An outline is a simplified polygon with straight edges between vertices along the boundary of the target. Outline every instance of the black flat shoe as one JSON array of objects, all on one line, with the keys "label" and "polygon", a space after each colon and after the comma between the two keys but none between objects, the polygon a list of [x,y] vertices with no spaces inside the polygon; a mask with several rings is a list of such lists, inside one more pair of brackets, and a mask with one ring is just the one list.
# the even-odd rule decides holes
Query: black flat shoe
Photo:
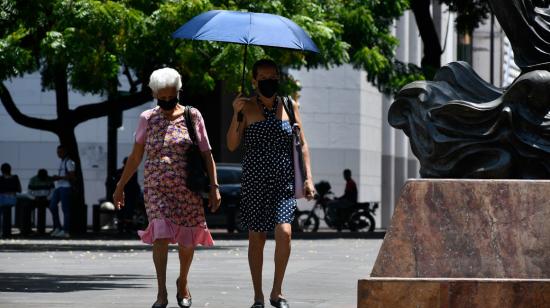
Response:
[{"label": "black flat shoe", "polygon": [[191,297],[187,298],[183,298],[179,296],[179,277],[176,281],[176,285],[177,289],[176,296],[177,302],[179,307],[183,308],[187,308],[191,307],[192,303],[192,299]]},{"label": "black flat shoe", "polygon": [[288,308],[290,307],[286,299],[282,298],[277,298],[279,299],[275,300],[270,299],[270,303],[273,307],[280,308]]},{"label": "black flat shoe", "polygon": [[249,308],[264,308],[264,303],[258,302],[254,302],[254,304]]},{"label": "black flat shoe", "polygon": [[166,308],[168,304],[169,303],[164,304],[154,303],[152,306],[152,308]]}]

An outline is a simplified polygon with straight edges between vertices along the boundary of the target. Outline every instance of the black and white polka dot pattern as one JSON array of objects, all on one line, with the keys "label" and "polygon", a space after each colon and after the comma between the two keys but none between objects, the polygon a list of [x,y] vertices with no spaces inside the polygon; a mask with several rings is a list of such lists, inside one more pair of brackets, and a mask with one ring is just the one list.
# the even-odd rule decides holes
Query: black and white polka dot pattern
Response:
[{"label": "black and white polka dot pattern", "polygon": [[291,223],[294,218],[294,213],[296,206],[296,200],[294,196],[294,174],[292,156],[292,131],[289,122],[277,119],[275,113],[279,104],[278,99],[271,110],[264,109],[265,120],[250,124],[244,132],[244,142],[245,152],[242,164],[243,168],[242,184],[241,215],[241,222],[250,230],[259,232],[272,231],[277,224],[284,223]]}]

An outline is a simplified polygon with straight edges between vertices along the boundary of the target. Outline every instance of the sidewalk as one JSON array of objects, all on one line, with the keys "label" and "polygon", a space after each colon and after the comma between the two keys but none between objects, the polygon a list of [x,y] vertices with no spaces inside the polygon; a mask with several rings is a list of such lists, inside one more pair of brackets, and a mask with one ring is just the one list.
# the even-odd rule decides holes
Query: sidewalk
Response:
[{"label": "sidewalk", "polygon": [[[150,248],[136,240],[15,240],[0,240],[0,307],[150,307],[156,295],[156,283]],[[356,307],[357,280],[369,276],[382,241],[375,239],[318,239],[314,240],[293,240],[293,250],[285,279],[284,290],[292,308],[309,307]],[[189,278],[194,307],[207,307],[240,308],[251,307],[252,291],[247,261],[247,241],[238,239],[232,240],[218,240],[215,247],[197,249]],[[175,298],[175,281],[177,277],[178,267],[176,246],[171,246],[168,268],[169,307],[178,307]],[[274,242],[267,241],[264,259],[264,291],[267,297],[272,283]]]}]

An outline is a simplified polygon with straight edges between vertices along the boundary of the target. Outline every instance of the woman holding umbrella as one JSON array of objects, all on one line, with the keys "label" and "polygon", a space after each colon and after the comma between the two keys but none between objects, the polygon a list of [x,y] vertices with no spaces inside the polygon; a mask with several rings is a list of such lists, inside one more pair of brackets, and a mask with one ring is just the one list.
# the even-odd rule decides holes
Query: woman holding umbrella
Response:
[{"label": "woman holding umbrella", "polygon": [[[238,96],[233,102],[234,114],[227,136],[227,144],[230,151],[237,149],[242,139],[244,147],[241,206],[242,222],[249,230],[249,244],[248,259],[254,287],[254,303],[252,308],[264,308],[264,297],[262,289],[262,276],[263,254],[267,231],[275,231],[275,269],[273,286],[269,297],[271,305],[275,307],[290,307],[282,294],[282,284],[291,249],[291,225],[296,207],[294,173],[292,150],[292,128],[289,122],[289,117],[283,105],[283,99],[277,95],[279,72],[276,63],[270,60],[260,60],[253,65],[253,83],[257,96],[249,97]],[[308,148],[303,131],[301,135],[305,171],[304,192],[306,199],[311,200],[314,196],[314,188],[312,180]],[[302,125],[298,109],[295,103],[292,104],[297,125]],[[239,114],[243,114],[240,120]]]},{"label": "woman holding umbrella", "polygon": [[[177,286],[176,296],[179,307],[191,307],[191,295],[187,286],[187,277],[194,254],[194,247],[198,245],[209,246],[214,244],[206,224],[201,195],[189,189],[187,183],[187,168],[188,154],[193,142],[190,135],[193,130],[210,179],[209,207],[212,211],[216,211],[221,202],[217,181],[215,163],[212,157],[211,150],[203,119],[199,111],[193,108],[189,110],[179,104],[178,92],[182,86],[180,74],[172,68],[165,68],[154,71],[151,75],[149,85],[158,103],[157,107],[145,111],[141,114],[135,137],[135,144],[125,166],[113,196],[117,209],[124,205],[124,187],[135,172],[142,160],[144,153],[146,156],[144,178],[144,198],[149,224],[146,230],[138,232],[143,242],[153,245],[153,259],[157,275],[158,289],[157,299],[152,308],[165,308],[167,304],[166,275],[168,243],[179,244],[180,271]],[[189,111],[191,123],[187,123],[186,115]]]}]

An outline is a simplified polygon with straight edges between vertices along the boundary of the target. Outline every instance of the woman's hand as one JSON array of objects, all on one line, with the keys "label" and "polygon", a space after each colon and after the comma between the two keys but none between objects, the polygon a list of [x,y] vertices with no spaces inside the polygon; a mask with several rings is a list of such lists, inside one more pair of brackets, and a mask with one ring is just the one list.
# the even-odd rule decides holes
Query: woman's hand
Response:
[{"label": "woman's hand", "polygon": [[232,104],[233,106],[234,113],[237,114],[242,111],[245,105],[249,100],[250,102],[250,98],[245,97],[241,94],[239,94],[234,100]]},{"label": "woman's hand", "polygon": [[309,201],[313,200],[315,195],[315,189],[313,184],[311,180],[306,180],[304,183],[304,192],[305,198]]},{"label": "woman's hand", "polygon": [[209,205],[208,205],[212,213],[216,212],[219,208],[221,203],[221,196],[218,187],[211,187],[209,195]]},{"label": "woman's hand", "polygon": [[114,193],[113,194],[113,201],[116,208],[117,209],[121,209],[124,205],[124,188],[121,188],[118,184],[117,186]]}]

